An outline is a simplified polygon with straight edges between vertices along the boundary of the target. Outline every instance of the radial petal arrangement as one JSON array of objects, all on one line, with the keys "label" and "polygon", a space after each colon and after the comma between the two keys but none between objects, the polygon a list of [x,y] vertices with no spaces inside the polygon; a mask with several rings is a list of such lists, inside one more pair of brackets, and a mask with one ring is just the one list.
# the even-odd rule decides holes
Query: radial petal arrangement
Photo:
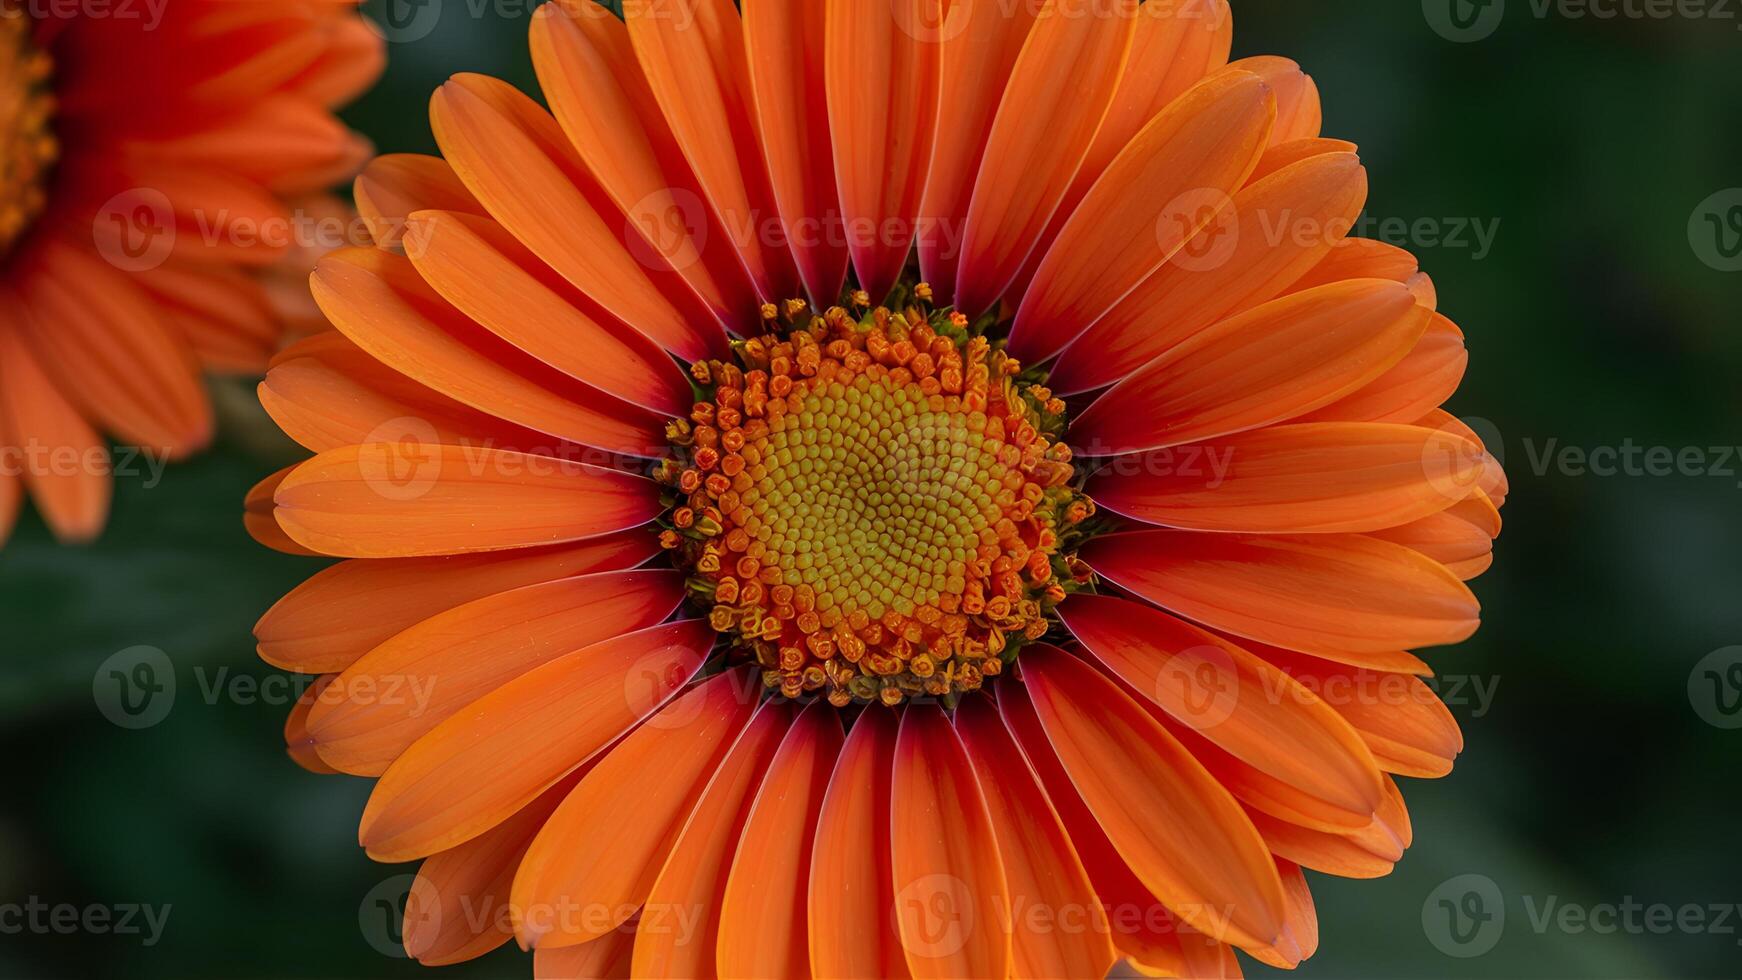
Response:
[{"label": "radial petal arrangement", "polygon": [[1240,956],[1291,969],[1320,946],[1308,875],[1385,875],[1412,839],[1396,777],[1445,776],[1463,741],[1413,650],[1466,640],[1480,619],[1468,582],[1489,567],[1507,483],[1475,433],[1442,408],[1464,373],[1464,340],[1411,255],[1349,234],[1368,187],[1354,144],[1321,136],[1318,87],[1286,58],[1228,61],[1232,23],[1224,0],[1173,3],[699,0],[675,18],[661,5],[629,4],[623,21],[588,0],[560,0],[533,16],[530,42],[545,105],[493,79],[458,75],[430,103],[440,157],[382,156],[357,179],[357,202],[376,240],[320,261],[313,296],[338,329],[281,352],[259,391],[268,410],[314,457],[263,482],[249,498],[249,527],[269,547],[339,559],[268,611],[256,631],[265,660],[316,678],[285,729],[292,757],[309,769],[375,777],[358,838],[378,861],[423,861],[407,912],[406,950],[427,965],[457,962],[515,941],[545,976],[1094,977],[1123,963],[1147,975],[1239,976]]},{"label": "radial petal arrangement", "polygon": [[201,371],[259,375],[286,338],[326,327],[303,285],[315,255],[345,238],[355,218],[327,189],[352,178],[372,149],[333,115],[372,84],[384,65],[383,40],[357,13],[355,0],[184,0],[144,4],[65,4],[0,0],[0,546],[7,540],[26,495],[61,541],[87,542],[107,523],[113,468],[106,436],[153,460],[178,460],[208,444],[215,426]]}]

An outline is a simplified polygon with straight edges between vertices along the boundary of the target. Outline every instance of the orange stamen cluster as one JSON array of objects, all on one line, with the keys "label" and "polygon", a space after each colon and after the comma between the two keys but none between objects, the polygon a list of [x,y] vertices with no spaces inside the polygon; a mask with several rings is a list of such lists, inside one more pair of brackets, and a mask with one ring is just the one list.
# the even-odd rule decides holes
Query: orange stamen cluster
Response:
[{"label": "orange stamen cluster", "polygon": [[53,62],[32,40],[34,22],[12,0],[0,0],[0,259],[4,257],[45,207],[47,175],[58,157],[59,147],[53,131],[54,99],[48,88]]},{"label": "orange stamen cluster", "polygon": [[711,607],[710,620],[761,666],[765,683],[789,698],[817,691],[836,704],[972,691],[1003,670],[1019,644],[1045,634],[1051,609],[1074,585],[1067,557],[1059,554],[1062,531],[1091,513],[1086,499],[1069,487],[1074,474],[1069,449],[1049,434],[1062,431],[1062,404],[1043,388],[1019,382],[1020,367],[955,315],[877,308],[856,319],[839,306],[814,317],[796,300],[783,309],[765,308],[770,333],[735,345],[736,359],[694,364],[694,378],[712,391],[670,434],[680,453],[660,473],[677,491],[664,543],[693,574],[690,587]]}]

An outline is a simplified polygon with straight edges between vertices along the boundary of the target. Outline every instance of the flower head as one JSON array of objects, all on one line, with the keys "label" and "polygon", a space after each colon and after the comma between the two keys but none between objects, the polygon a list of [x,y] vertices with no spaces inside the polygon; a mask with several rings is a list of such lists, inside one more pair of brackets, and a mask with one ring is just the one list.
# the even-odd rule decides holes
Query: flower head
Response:
[{"label": "flower head", "polygon": [[1358,878],[1388,873],[1411,839],[1395,776],[1443,776],[1462,739],[1410,649],[1462,641],[1478,624],[1467,580],[1486,568],[1506,484],[1472,433],[1440,408],[1464,370],[1463,341],[1407,252],[1346,235],[1366,192],[1353,145],[1320,137],[1317,89],[1291,61],[1227,61],[1231,24],[1221,1],[933,5],[854,0],[629,5],[626,23],[578,0],[541,8],[530,41],[549,113],[503,82],[459,75],[431,101],[442,157],[384,156],[357,183],[378,246],[329,255],[312,278],[315,297],[338,329],[280,354],[260,391],[268,410],[315,458],[266,480],[250,498],[250,526],[276,548],[343,558],[282,600],[257,627],[264,659],[319,678],[286,724],[291,753],[308,768],[378,777],[359,840],[380,861],[424,860],[408,908],[406,948],[424,963],[457,962],[516,938],[543,976],[1095,976],[1124,959],[1147,973],[1233,975],[1236,951],[1291,967],[1317,948],[1317,919],[1302,869]]},{"label": "flower head", "polygon": [[287,268],[306,276],[311,243],[296,233],[293,214],[335,222],[336,203],[320,193],[355,173],[370,149],[330,114],[372,82],[382,66],[381,41],[344,0],[177,0],[164,4],[45,4],[0,0],[0,541],[5,542],[27,490],[52,530],[65,540],[94,538],[106,520],[112,481],[105,434],[156,457],[180,458],[208,442],[214,424],[199,370],[258,373],[308,303],[282,288]]}]

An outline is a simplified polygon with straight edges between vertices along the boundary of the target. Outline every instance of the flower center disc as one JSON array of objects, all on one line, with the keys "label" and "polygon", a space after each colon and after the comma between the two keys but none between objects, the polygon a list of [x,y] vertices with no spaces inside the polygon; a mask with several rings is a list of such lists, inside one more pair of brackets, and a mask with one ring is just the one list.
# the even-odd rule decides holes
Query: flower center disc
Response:
[{"label": "flower center disc", "polygon": [[45,206],[47,174],[58,156],[58,145],[52,127],[54,102],[48,86],[53,62],[33,41],[34,22],[11,0],[0,0],[0,258],[4,258]]},{"label": "flower center disc", "polygon": [[710,621],[763,667],[765,683],[789,697],[821,691],[837,705],[873,700],[895,703],[914,695],[946,696],[979,687],[1013,658],[1019,644],[1046,633],[1050,611],[1075,582],[1063,543],[1091,508],[1069,485],[1074,474],[1069,450],[1057,440],[1063,407],[1044,388],[1019,382],[1020,367],[954,315],[879,308],[856,320],[840,307],[812,317],[795,300],[782,316],[767,308],[769,334],[736,345],[734,361],[697,364],[693,372],[707,395],[672,433],[679,457],[661,471],[678,492],[664,542],[693,573],[691,588],[710,609]]}]

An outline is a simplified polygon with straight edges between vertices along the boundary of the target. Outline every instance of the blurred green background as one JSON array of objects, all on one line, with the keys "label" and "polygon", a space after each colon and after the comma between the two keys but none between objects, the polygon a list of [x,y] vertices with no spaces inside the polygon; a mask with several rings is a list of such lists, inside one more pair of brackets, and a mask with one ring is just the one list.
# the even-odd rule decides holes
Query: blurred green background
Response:
[{"label": "blurred green background", "polygon": [[[1713,194],[1742,185],[1742,4],[1715,2],[1668,17],[1598,16],[1516,0],[1466,44],[1447,40],[1449,0],[1235,0],[1236,56],[1277,52],[1300,60],[1323,91],[1327,134],[1357,141],[1372,177],[1371,217],[1433,222],[1441,241],[1408,240],[1440,287],[1441,308],[1466,329],[1473,361],[1454,404],[1502,451],[1513,483],[1495,569],[1475,583],[1487,623],[1472,643],[1432,654],[1469,740],[1455,774],[1439,782],[1405,781],[1417,842],[1391,878],[1361,883],[1312,875],[1325,938],[1300,977],[1727,977],[1742,974],[1742,866],[1735,843],[1742,804],[1742,731],[1730,647],[1742,640],[1742,463],[1719,448],[1742,443],[1742,273],[1727,272],[1699,213]],[[430,972],[387,954],[379,898],[407,868],[376,866],[354,844],[367,781],[305,774],[281,753],[280,724],[294,692],[254,657],[250,629],[259,613],[319,565],[257,548],[240,528],[241,498],[251,484],[289,458],[249,408],[250,385],[219,386],[228,424],[218,448],[155,484],[122,480],[109,533],[94,548],[58,549],[32,516],[0,556],[0,902],[169,905],[167,926],[153,946],[141,934],[0,934],[0,976],[413,976]],[[424,113],[428,92],[452,71],[482,71],[534,88],[525,40],[530,2],[449,0],[431,35],[392,46],[388,78],[347,116],[385,151],[433,151]],[[140,645],[166,652],[178,686],[172,711],[156,726],[129,731],[106,721],[93,699],[93,680],[108,657]],[[1561,450],[1632,446],[1698,450],[1705,463],[1671,475],[1587,473],[1562,464]],[[509,949],[445,975],[526,977],[531,964]],[[1663,929],[1636,906],[1702,909],[1705,926]],[[1470,894],[1504,927],[1448,919],[1441,898],[1466,909]],[[1590,926],[1553,918],[1567,905],[1596,913]],[[1487,250],[1470,229],[1499,226]]]}]

